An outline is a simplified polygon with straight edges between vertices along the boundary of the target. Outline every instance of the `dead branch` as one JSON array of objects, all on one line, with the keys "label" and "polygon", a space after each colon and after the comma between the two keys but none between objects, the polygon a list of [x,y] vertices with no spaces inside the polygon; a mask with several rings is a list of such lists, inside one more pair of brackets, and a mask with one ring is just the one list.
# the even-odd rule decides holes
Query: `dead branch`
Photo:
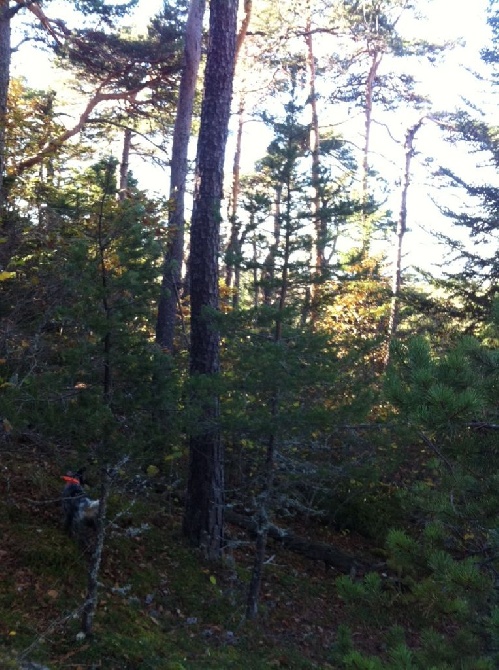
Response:
[{"label": "dead branch", "polygon": [[[269,523],[267,529],[267,533],[270,538],[281,543],[287,550],[292,551],[312,560],[323,561],[327,569],[331,567],[344,574],[354,574],[361,568],[363,572],[368,566],[357,558],[329,544],[322,542],[316,542],[296,535],[287,529],[283,529]],[[258,524],[252,517],[237,513],[230,509],[226,509],[225,514],[226,522],[235,524],[255,534],[258,530]]]},{"label": "dead branch", "polygon": [[108,101],[129,100],[146,87],[151,86],[152,82],[148,81],[133,90],[110,93],[103,92],[102,89],[107,81],[99,87],[81,114],[78,121],[72,128],[68,129],[58,137],[49,141],[37,154],[17,164],[12,171],[15,176],[19,176],[27,170],[41,163],[46,157],[51,156],[68,140],[78,134],[87,123],[92,112],[100,103]]}]

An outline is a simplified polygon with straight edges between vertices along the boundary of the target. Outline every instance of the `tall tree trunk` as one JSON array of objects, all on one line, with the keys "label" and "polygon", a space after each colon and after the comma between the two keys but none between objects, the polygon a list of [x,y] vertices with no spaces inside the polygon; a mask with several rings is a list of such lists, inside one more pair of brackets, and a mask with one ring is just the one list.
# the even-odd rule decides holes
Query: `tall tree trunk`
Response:
[{"label": "tall tree trunk", "polygon": [[[240,231],[240,224],[237,215],[240,186],[240,168],[245,110],[245,92],[241,90],[239,99],[238,114],[238,128],[236,136],[236,147],[233,160],[232,189],[229,214],[229,219],[231,230],[227,252],[226,285],[230,288],[233,282],[235,290],[232,301],[233,307],[237,307],[239,299],[239,282],[240,274],[239,269],[240,263],[241,241],[239,237]],[[236,51],[235,60],[237,64],[250,22],[252,9],[252,0],[244,0],[244,17],[236,39]]]},{"label": "tall tree trunk", "polygon": [[214,379],[219,371],[219,337],[212,313],[218,309],[218,266],[223,172],[232,94],[235,58],[238,0],[210,0],[210,34],[204,84],[204,91],[197,151],[196,184],[191,229],[190,268],[191,323],[190,373],[193,384],[192,400],[199,413],[198,430],[190,437],[190,455],[186,502],[183,526],[184,534],[194,546],[201,547],[209,558],[218,558],[221,552],[223,537],[224,483],[223,451],[219,431],[219,404],[215,388],[206,388],[206,384],[196,384],[201,376]]},{"label": "tall tree trunk", "polygon": [[364,258],[369,255],[372,233],[372,227],[368,210],[369,192],[369,161],[371,129],[372,125],[373,97],[374,86],[376,81],[377,73],[384,54],[375,48],[370,52],[371,62],[369,71],[365,85],[364,118],[364,141],[362,167],[361,189],[362,207],[361,213],[362,239],[362,249]]},{"label": "tall tree trunk", "polygon": [[202,30],[205,7],[205,0],[191,0],[185,33],[184,54],[184,66],[180,84],[173,138],[170,181],[169,204],[169,240],[164,259],[163,277],[156,326],[156,340],[161,346],[169,351],[173,350],[178,301],[180,291],[184,250],[184,235],[185,223],[184,204],[188,163],[188,150],[191,131],[195,92],[201,55]]},{"label": "tall tree trunk", "polygon": [[311,205],[312,221],[315,232],[315,260],[312,275],[311,294],[309,300],[311,304],[311,316],[312,324],[316,322],[318,304],[320,297],[320,286],[325,266],[325,249],[327,238],[327,231],[326,222],[321,214],[320,179],[320,136],[317,103],[315,58],[314,54],[311,18],[309,13],[306,26],[305,37],[307,52],[307,64],[309,79],[309,97],[311,108],[311,119],[310,146],[312,161],[311,173],[312,191],[313,192]]},{"label": "tall tree trunk", "polygon": [[415,125],[408,129],[405,138],[404,148],[405,152],[405,162],[402,182],[401,203],[397,224],[396,237],[394,251],[394,263],[392,277],[392,292],[390,312],[385,358],[385,367],[389,364],[390,356],[390,347],[395,337],[399,318],[399,309],[400,295],[402,280],[402,251],[403,241],[407,228],[407,197],[411,176],[411,165],[412,159],[415,153],[414,148],[414,142],[415,136],[424,121],[424,116]]},{"label": "tall tree trunk", "polygon": [[275,291],[275,262],[280,243],[281,227],[281,208],[282,184],[275,185],[275,195],[273,219],[274,223],[274,240],[265,259],[262,272],[263,286],[263,303],[266,305],[271,305]]},{"label": "tall tree trunk", "polygon": [[[271,509],[274,490],[274,477],[275,465],[278,442],[278,436],[273,430],[268,436],[263,478],[264,482],[262,491],[258,498],[259,506],[256,516],[257,534],[255,549],[255,555],[248,593],[246,608],[246,619],[254,619],[257,614],[269,530],[270,524],[269,513]],[[291,250],[292,217],[291,208],[291,178],[288,172],[285,188],[286,202],[284,236],[283,261],[280,290],[278,295],[276,319],[274,333],[274,342],[278,347],[282,340],[282,322],[288,294],[289,273]],[[279,411],[279,390],[278,388],[269,401],[271,425],[276,425]]]},{"label": "tall tree trunk", "polygon": [[120,201],[126,200],[128,196],[128,186],[129,164],[132,136],[132,130],[129,126],[124,129],[123,142],[122,156],[120,164],[119,197]]},{"label": "tall tree trunk", "polygon": [[226,284],[229,289],[233,284],[236,290],[235,291],[232,302],[234,307],[237,307],[238,301],[238,290],[239,286],[236,283],[236,278],[237,270],[240,264],[240,254],[241,250],[240,237],[240,233],[241,225],[237,214],[240,189],[240,167],[245,107],[244,93],[241,93],[238,108],[238,129],[236,135],[236,147],[234,155],[232,175],[232,183],[231,198],[229,212],[229,218],[231,229],[229,241],[226,256],[227,260],[226,267]]},{"label": "tall tree trunk", "polygon": [[252,0],[244,0],[244,17],[238,32],[236,40],[236,47],[235,62],[237,62],[239,58],[241,49],[245,39],[251,18],[252,8]]},{"label": "tall tree trunk", "polygon": [[0,270],[6,267],[9,261],[12,250],[14,232],[12,228],[13,224],[9,219],[6,212],[7,200],[6,164],[6,132],[7,116],[8,94],[10,79],[11,51],[11,13],[9,9],[9,0],[0,0],[0,236],[2,240],[0,247]]},{"label": "tall tree trunk", "polygon": [[8,93],[10,81],[11,51],[11,14],[9,10],[9,0],[0,0],[0,199],[0,208],[3,210],[5,204],[4,187],[4,181],[6,165],[6,132]]},{"label": "tall tree trunk", "polygon": [[260,303],[260,290],[258,278],[258,258],[257,235],[254,227],[253,226],[252,245],[252,262],[253,268],[252,272],[253,288],[253,307],[256,311]]}]

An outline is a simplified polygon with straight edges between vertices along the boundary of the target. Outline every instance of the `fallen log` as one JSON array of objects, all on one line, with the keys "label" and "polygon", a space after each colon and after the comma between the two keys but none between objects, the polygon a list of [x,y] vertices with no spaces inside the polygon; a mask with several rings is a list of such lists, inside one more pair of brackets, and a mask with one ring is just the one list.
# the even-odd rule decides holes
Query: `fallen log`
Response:
[{"label": "fallen log", "polygon": [[[296,535],[288,530],[269,524],[267,528],[268,537],[282,544],[287,550],[292,551],[310,559],[324,562],[326,569],[333,568],[339,572],[355,576],[358,571],[365,572],[366,568],[365,564],[353,556],[324,542],[315,542]],[[254,536],[258,530],[257,523],[253,517],[238,513],[229,508],[225,512],[225,521],[244,528]]]}]

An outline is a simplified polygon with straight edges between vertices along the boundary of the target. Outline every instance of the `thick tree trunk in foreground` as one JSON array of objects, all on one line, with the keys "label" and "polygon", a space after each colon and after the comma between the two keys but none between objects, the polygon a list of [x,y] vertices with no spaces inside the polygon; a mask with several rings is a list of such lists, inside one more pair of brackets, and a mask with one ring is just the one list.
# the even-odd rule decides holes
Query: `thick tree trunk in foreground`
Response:
[{"label": "thick tree trunk in foreground", "polygon": [[11,54],[11,14],[8,0],[0,0],[0,195],[1,199],[0,204],[2,210],[5,203],[3,195],[3,181],[5,174],[6,157],[5,152],[7,111],[8,93],[10,78]]},{"label": "thick tree trunk in foreground", "polygon": [[6,130],[8,93],[10,78],[11,52],[11,17],[8,0],[0,0],[0,237],[4,238],[0,248],[0,270],[6,267],[10,258],[13,233],[12,226],[6,214],[6,203],[7,199],[5,179],[6,157]]},{"label": "thick tree trunk in foreground", "polygon": [[218,307],[218,267],[221,202],[223,190],[223,171],[232,93],[236,42],[237,0],[210,0],[210,33],[197,155],[196,184],[191,230],[190,267],[191,332],[190,371],[193,389],[191,399],[198,414],[198,424],[190,439],[190,456],[186,503],[183,527],[185,535],[194,546],[201,547],[209,558],[218,558],[221,552],[223,536],[224,486],[223,452],[219,429],[219,408],[217,394],[211,383],[219,372],[219,337],[213,317]]},{"label": "thick tree trunk in foreground", "polygon": [[176,320],[181,281],[184,246],[184,232],[185,224],[184,205],[186,182],[188,167],[188,152],[191,130],[195,93],[201,54],[203,19],[205,8],[205,0],[191,0],[185,33],[183,73],[181,78],[173,138],[169,198],[169,241],[164,260],[163,278],[156,327],[156,340],[161,346],[169,351],[173,350]]}]

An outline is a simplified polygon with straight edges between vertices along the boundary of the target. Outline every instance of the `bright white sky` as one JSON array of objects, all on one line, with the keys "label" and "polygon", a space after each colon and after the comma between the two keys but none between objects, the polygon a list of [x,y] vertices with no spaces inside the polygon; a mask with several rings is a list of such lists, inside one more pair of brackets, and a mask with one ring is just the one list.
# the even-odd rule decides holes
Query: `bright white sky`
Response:
[{"label": "bright white sky", "polygon": [[[494,117],[490,117],[495,123],[496,101],[492,100],[491,89],[487,83],[474,76],[473,71],[482,71],[488,76],[480,56],[480,51],[488,41],[490,33],[486,21],[487,0],[434,0],[429,22],[407,26],[413,35],[418,28],[421,36],[429,40],[464,40],[464,44],[447,55],[446,64],[431,68],[422,79],[436,109],[452,111],[454,107],[462,106],[462,97],[477,103],[477,108],[493,110]],[[408,260],[417,265],[427,267],[431,264],[442,262],[442,250],[434,241],[428,231],[439,229],[448,232],[449,221],[441,216],[432,201],[432,197],[442,202],[443,193],[441,189],[437,192],[431,183],[431,178],[420,162],[427,156],[436,157],[435,168],[440,164],[457,170],[463,178],[480,181],[480,171],[471,155],[464,155],[461,150],[443,143],[436,127],[426,123],[416,138],[415,147],[421,154],[413,162],[414,173],[408,196],[409,227],[413,232],[406,237],[405,249],[409,251]],[[449,200],[446,204],[459,211],[461,203]],[[439,154],[435,156],[435,146],[439,146]],[[457,196],[448,191],[450,199]]]},{"label": "bright white sky", "polygon": [[[487,40],[488,32],[486,17],[487,0],[434,0],[420,3],[428,18],[417,21],[402,19],[397,28],[407,30],[407,35],[423,37],[430,42],[463,39],[465,44],[446,56],[446,63],[427,67],[418,74],[425,88],[435,102],[437,108],[451,110],[458,104],[462,95],[471,100],[476,100],[479,108],[483,107],[487,95],[486,84],[481,83],[463,68],[480,68],[479,52]],[[411,249],[410,256],[414,263],[425,259],[427,265],[432,259],[440,261],[440,251],[428,236],[421,234],[421,229],[446,224],[437,215],[437,211],[431,202],[427,174],[417,166],[415,161],[415,172],[409,195],[409,223],[413,233],[408,236],[407,247]],[[29,85],[38,88],[52,87],[57,89],[59,75],[51,68],[49,58],[41,56],[34,47],[25,46],[13,56],[13,74],[26,76]],[[265,133],[260,125],[247,123],[248,132],[253,134],[245,137],[243,146],[244,170],[251,171],[255,161],[264,155],[266,148]],[[380,130],[377,134],[378,147],[374,144],[377,135],[373,132],[373,151],[388,158],[377,168],[388,172],[400,169],[402,157],[401,148],[393,147]],[[131,19],[125,22],[137,27],[137,32],[143,32],[150,18],[160,11],[164,0],[141,0]],[[140,178],[141,186],[165,194],[168,182],[167,175],[150,166],[142,164],[137,172]],[[428,126],[419,132],[416,147],[423,154],[432,155],[436,140],[435,129]],[[392,133],[402,139],[406,130],[415,120],[403,113],[399,118],[398,129],[395,121],[391,127]],[[65,14],[60,8],[68,4],[54,0],[47,7],[47,15],[67,18],[68,25],[73,25],[70,12]],[[232,160],[233,142],[229,140],[227,159],[230,166]],[[397,212],[397,192],[393,204],[394,213]],[[442,162],[447,159],[442,153]]]}]

